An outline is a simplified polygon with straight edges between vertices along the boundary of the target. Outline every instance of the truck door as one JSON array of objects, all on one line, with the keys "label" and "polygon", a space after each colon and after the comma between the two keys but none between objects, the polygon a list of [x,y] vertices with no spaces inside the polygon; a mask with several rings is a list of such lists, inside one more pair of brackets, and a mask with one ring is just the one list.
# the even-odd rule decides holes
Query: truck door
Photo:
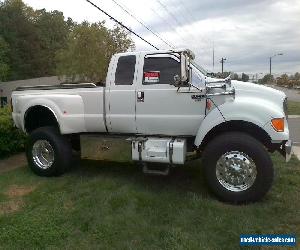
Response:
[{"label": "truck door", "polygon": [[112,72],[110,77],[110,81],[109,86],[107,90],[106,97],[106,120],[107,128],[109,132],[118,133],[136,133],[135,110],[135,76],[137,74],[136,69],[136,55],[124,55],[117,58],[112,67],[108,72]]},{"label": "truck door", "polygon": [[[138,81],[136,99],[136,112],[137,132],[143,134],[182,135],[196,135],[198,129],[205,115],[206,100],[204,94],[204,78],[203,81],[203,93],[193,87],[181,87],[178,91],[178,88],[170,84],[174,82],[174,75],[180,75],[180,65],[179,60],[174,56],[169,55],[165,56],[145,56],[144,61],[143,72],[140,72]],[[193,72],[195,82],[197,76]],[[201,81],[198,75],[199,80]]]}]

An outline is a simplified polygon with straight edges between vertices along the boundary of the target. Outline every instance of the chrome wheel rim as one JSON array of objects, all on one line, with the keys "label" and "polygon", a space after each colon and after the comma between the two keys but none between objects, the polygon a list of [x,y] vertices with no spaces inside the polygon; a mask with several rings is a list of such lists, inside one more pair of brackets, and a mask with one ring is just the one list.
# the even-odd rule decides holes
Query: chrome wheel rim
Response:
[{"label": "chrome wheel rim", "polygon": [[230,191],[235,192],[239,192],[244,191],[250,188],[254,183],[256,179],[257,173],[257,169],[255,164],[253,160],[246,154],[242,152],[236,151],[231,151],[222,155],[217,162],[216,169],[216,176],[220,184],[225,188]]},{"label": "chrome wheel rim", "polygon": [[51,167],[54,161],[54,151],[50,143],[46,140],[37,140],[33,145],[32,151],[32,155],[34,163],[40,168],[43,169],[47,169]]}]

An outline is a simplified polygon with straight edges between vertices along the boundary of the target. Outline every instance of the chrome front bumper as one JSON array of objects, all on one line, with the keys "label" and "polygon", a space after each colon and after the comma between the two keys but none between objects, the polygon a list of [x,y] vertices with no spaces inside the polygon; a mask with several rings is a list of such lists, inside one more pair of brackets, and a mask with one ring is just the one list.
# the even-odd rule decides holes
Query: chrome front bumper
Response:
[{"label": "chrome front bumper", "polygon": [[292,142],[293,141],[289,140],[283,145],[283,149],[285,153],[285,158],[287,163],[291,158],[292,152]]}]

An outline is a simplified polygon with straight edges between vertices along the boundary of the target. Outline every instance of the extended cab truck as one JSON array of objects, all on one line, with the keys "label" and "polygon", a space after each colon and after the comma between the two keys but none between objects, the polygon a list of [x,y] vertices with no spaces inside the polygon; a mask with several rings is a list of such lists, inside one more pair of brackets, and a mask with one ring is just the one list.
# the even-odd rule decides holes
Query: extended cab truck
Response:
[{"label": "extended cab truck", "polygon": [[[13,119],[16,126],[29,134],[29,138],[26,151],[29,165],[36,174],[44,176],[58,175],[67,170],[71,164],[72,148],[80,150],[80,135],[86,133],[113,136],[131,140],[132,159],[141,162],[145,173],[166,173],[167,168],[183,164],[188,160],[191,153],[197,158],[201,156],[206,177],[209,187],[222,201],[243,202],[255,201],[263,197],[270,188],[273,180],[273,165],[268,152],[279,151],[289,160],[291,153],[291,144],[287,120],[287,100],[284,93],[274,89],[250,83],[232,81],[228,78],[220,80],[208,76],[205,71],[193,61],[194,55],[190,50],[183,49],[171,51],[139,52],[120,53],[113,56],[108,68],[105,87],[97,86],[93,84],[68,84],[53,86],[19,87],[12,94]],[[160,163],[164,170],[151,169],[147,163]]]}]

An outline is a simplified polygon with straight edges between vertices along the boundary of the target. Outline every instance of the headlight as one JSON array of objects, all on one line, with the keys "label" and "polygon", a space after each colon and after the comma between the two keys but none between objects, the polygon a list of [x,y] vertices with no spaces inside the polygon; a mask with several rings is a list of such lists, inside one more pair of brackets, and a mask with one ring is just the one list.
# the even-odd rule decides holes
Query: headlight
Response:
[{"label": "headlight", "polygon": [[283,109],[286,117],[288,117],[288,110],[287,97],[284,99],[283,105]]}]

